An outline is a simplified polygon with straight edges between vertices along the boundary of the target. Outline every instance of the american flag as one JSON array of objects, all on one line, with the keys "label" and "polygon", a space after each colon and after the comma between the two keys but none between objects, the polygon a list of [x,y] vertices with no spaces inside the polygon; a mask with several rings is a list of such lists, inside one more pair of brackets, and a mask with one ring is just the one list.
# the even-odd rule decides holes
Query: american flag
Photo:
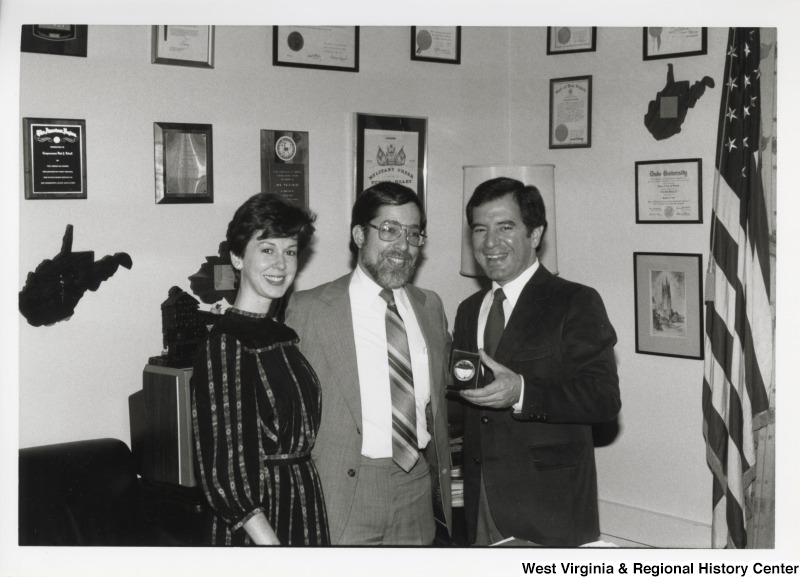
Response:
[{"label": "american flag", "polygon": [[707,447],[707,462],[713,474],[712,507],[712,547],[744,548],[748,545],[747,520],[751,515],[750,500],[756,469],[755,435],[757,431],[768,424],[770,418],[769,397],[773,368],[773,325],[769,301],[770,289],[769,226],[761,174],[761,156],[759,150],[761,121],[760,80],[760,36],[758,28],[733,28],[729,30],[719,122],[709,270],[706,282],[706,328],[703,394],[704,433]]}]

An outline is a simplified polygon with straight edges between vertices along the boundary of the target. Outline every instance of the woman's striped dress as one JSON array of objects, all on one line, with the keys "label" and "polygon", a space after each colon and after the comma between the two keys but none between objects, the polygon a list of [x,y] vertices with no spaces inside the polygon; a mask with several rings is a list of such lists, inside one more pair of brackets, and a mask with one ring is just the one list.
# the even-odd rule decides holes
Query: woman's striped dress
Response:
[{"label": "woman's striped dress", "polygon": [[242,526],[256,513],[263,511],[283,545],[329,545],[327,520],[321,485],[310,455],[319,426],[321,411],[321,394],[316,374],[296,346],[298,338],[292,329],[267,317],[230,308],[218,321],[196,353],[192,381],[192,406],[197,468],[200,483],[210,508],[205,541],[212,545],[252,545]]}]

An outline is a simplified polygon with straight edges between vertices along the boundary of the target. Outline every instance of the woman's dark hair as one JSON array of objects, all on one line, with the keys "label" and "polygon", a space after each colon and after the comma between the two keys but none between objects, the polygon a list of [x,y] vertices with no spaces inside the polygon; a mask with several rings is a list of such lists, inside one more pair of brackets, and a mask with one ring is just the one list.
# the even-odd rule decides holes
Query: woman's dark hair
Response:
[{"label": "woman's dark hair", "polygon": [[238,256],[243,256],[248,243],[256,233],[261,232],[259,239],[274,238],[297,238],[299,251],[302,251],[308,244],[315,229],[313,225],[316,216],[306,209],[289,203],[274,194],[261,192],[254,195],[244,202],[236,211],[228,226],[226,237],[229,251]]},{"label": "woman's dark hair", "polygon": [[532,185],[525,185],[520,181],[505,177],[498,177],[484,182],[477,186],[466,207],[466,215],[469,226],[473,225],[473,213],[475,208],[484,204],[511,194],[518,205],[523,222],[530,236],[535,228],[543,225],[542,239],[547,228],[546,212],[542,197],[538,189]]},{"label": "woman's dark hair", "polygon": [[[381,207],[387,205],[400,206],[411,203],[416,205],[420,213],[420,228],[424,231],[426,227],[426,217],[424,208],[419,196],[410,188],[394,182],[380,182],[364,190],[357,198],[352,209],[350,232],[356,226],[365,226],[376,216]],[[358,254],[358,249],[351,237],[350,244],[350,249],[353,254]]]}]

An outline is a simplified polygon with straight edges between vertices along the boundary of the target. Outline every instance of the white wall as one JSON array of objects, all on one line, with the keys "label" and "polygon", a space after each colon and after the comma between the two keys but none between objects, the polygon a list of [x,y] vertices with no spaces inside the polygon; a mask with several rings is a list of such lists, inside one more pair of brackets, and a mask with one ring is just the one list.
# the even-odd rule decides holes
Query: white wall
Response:
[{"label": "white wall", "polygon": [[[670,545],[708,546],[708,542],[695,543],[694,525],[710,523],[710,477],[705,461],[701,404],[703,361],[637,354],[635,350],[633,252],[674,252],[702,254],[703,268],[707,263],[716,135],[728,28],[708,28],[708,55],[645,62],[642,57],[642,28],[598,28],[596,52],[529,57],[543,54],[547,36],[544,28],[514,28],[511,37],[511,156],[514,163],[551,163],[556,165],[556,201],[559,232],[559,267],[562,276],[598,288],[618,335],[617,356],[622,402],[618,437],[611,445],[597,449],[600,499],[607,502],[605,510],[626,511],[637,509],[674,516],[690,522],[682,541]],[[635,161],[701,157],[703,176],[703,224],[661,225],[635,224]],[[548,150],[549,78],[592,75],[592,147],[586,149]],[[675,80],[693,83],[708,75],[715,83],[689,111],[679,134],[657,142],[643,124],[648,104],[665,85],[668,61],[674,64]]]},{"label": "white wall", "polygon": [[[641,28],[600,28],[596,53],[545,56],[545,28],[463,28],[462,65],[456,66],[409,61],[409,27],[361,27],[361,69],[358,74],[272,67],[270,27],[217,27],[214,70],[151,65],[149,26],[91,26],[87,59],[21,54],[20,117],[83,118],[87,125],[88,200],[20,201],[20,289],[28,272],[58,252],[66,223],[75,225],[73,251],[94,250],[96,258],[124,250],[133,257],[133,270],[121,269],[95,293],[87,292],[70,321],[36,329],[20,321],[20,447],[105,436],[129,440],[127,397],[141,387],[141,368],[161,347],[160,305],[173,284],[189,289],[188,277],[216,250],[235,207],[260,187],[259,130],[290,129],[310,132],[310,207],[319,214],[315,253],[297,281],[298,288],[310,287],[348,272],[348,212],[352,202],[352,113],[363,112],[429,117],[428,191],[429,243],[417,283],[442,294],[451,324],[459,301],[475,290],[475,282],[459,276],[462,164],[555,163],[561,275],[599,289],[620,339],[616,348],[623,402],[617,439],[597,452],[604,527],[620,522],[627,510],[661,514],[700,528],[703,539],[710,519],[710,475],[705,464],[701,409],[702,361],[635,354],[632,252],[637,251],[693,252],[705,255],[708,241],[716,130],[726,29],[710,28],[708,56],[674,59],[676,80],[695,81],[708,74],[717,82],[689,112],[680,134],[657,143],[642,124],[647,104],[666,83],[666,61],[642,61]],[[153,125],[155,121],[213,124],[215,203],[196,205],[158,205],[154,204]],[[702,157],[704,225],[635,225],[634,162],[641,159]],[[592,148],[576,150],[547,149],[549,78],[592,74],[593,78]],[[693,533],[686,544],[704,546]]]},{"label": "white wall", "polygon": [[[409,61],[409,27],[362,27],[360,73],[335,72],[271,66],[272,27],[217,26],[214,70],[150,64],[150,26],[90,26],[86,59],[21,53],[20,116],[86,119],[88,199],[20,201],[20,289],[29,271],[59,251],[66,224],[74,224],[74,251],[94,250],[96,258],[124,250],[133,258],[133,270],[121,269],[95,292],[86,292],[71,320],[48,327],[33,328],[20,317],[20,447],[105,436],[129,440],[127,398],[141,387],[141,372],[149,357],[161,353],[160,305],[173,284],[189,289],[189,278],[218,247],[234,209],[260,188],[260,129],[290,129],[310,132],[310,206],[318,215],[315,253],[296,283],[299,288],[314,286],[348,272],[349,212],[353,198],[352,122],[354,112],[428,117],[428,181],[429,245],[417,282],[442,294],[451,321],[459,301],[474,290],[474,281],[459,276],[462,164],[508,162],[508,30],[472,27],[464,31],[461,66]],[[213,124],[214,204],[156,205],[154,201],[153,121]]]}]

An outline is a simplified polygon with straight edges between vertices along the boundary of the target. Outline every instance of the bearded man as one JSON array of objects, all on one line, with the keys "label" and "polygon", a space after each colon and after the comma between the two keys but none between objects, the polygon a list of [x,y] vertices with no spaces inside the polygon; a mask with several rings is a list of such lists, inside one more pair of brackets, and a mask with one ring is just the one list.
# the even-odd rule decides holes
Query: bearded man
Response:
[{"label": "bearded man", "polygon": [[358,264],[349,275],[291,296],[285,322],[299,334],[299,346],[319,377],[322,390],[322,418],[313,453],[325,495],[332,545],[432,545],[438,525],[449,533],[451,523],[450,458],[445,395],[448,376],[447,360],[451,343],[441,299],[434,293],[411,285],[425,237],[426,220],[421,200],[410,188],[386,181],[362,191],[352,209],[350,248]]}]

